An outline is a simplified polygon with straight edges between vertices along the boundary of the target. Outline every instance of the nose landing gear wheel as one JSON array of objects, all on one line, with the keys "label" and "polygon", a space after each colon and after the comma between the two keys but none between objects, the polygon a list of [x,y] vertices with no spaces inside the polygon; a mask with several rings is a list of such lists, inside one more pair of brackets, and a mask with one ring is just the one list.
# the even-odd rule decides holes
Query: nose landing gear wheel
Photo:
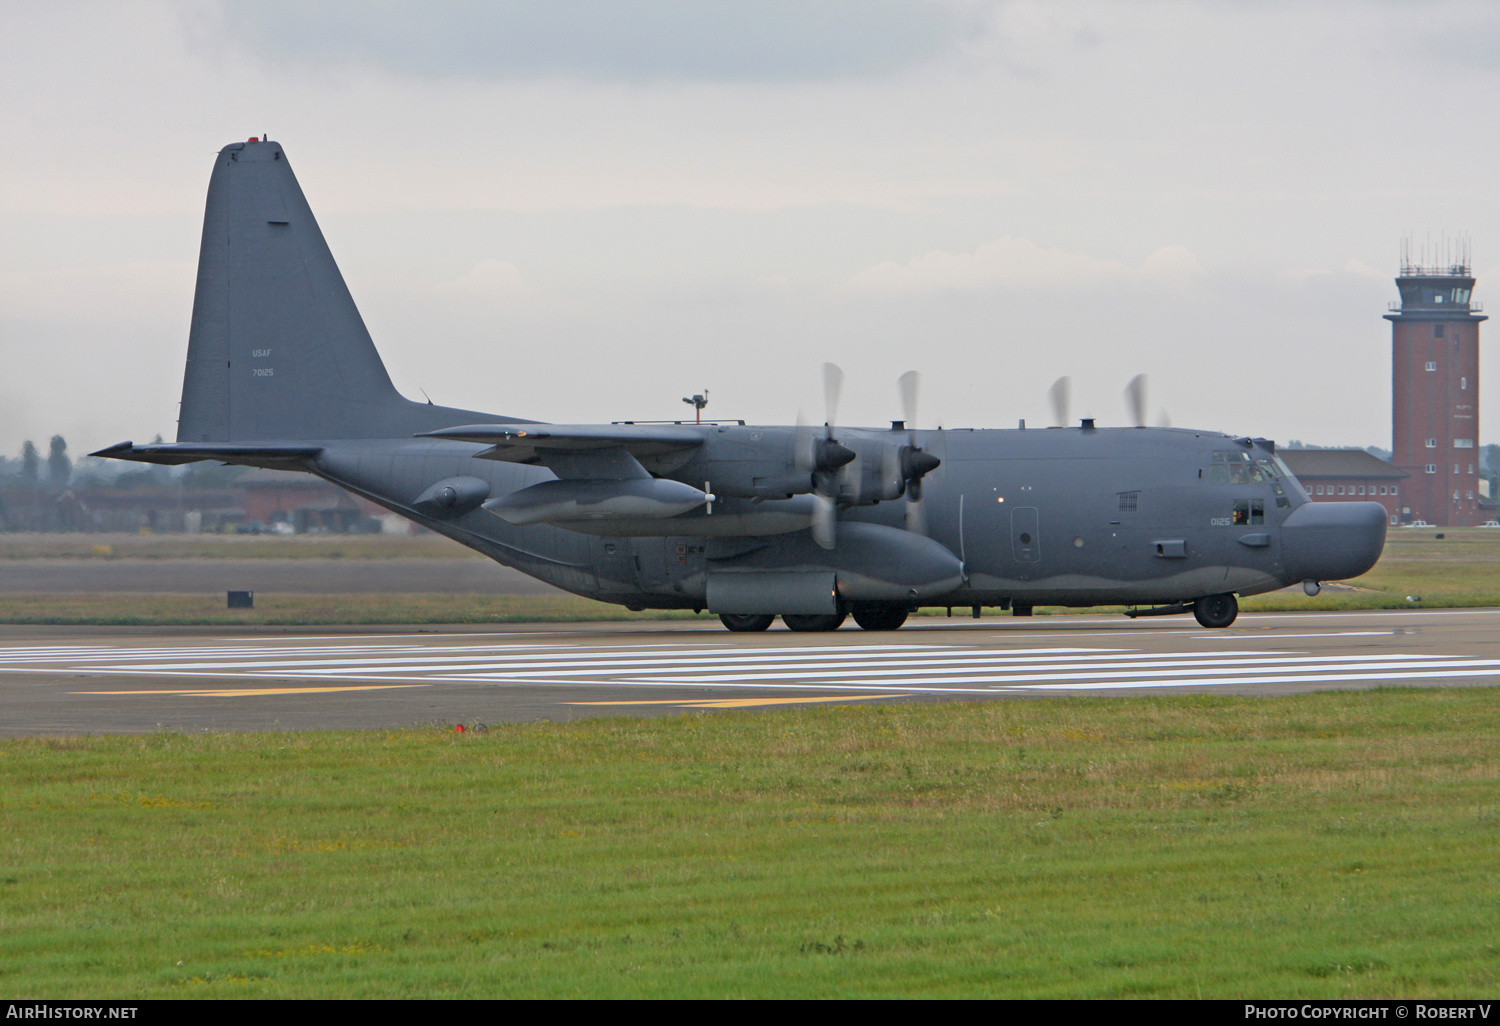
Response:
[{"label": "nose landing gear wheel", "polygon": [[1197,599],[1193,605],[1194,616],[1204,628],[1224,628],[1229,626],[1237,619],[1238,606],[1236,597],[1232,594],[1220,594]]},{"label": "nose landing gear wheel", "polygon": [[775,619],[774,615],[746,614],[726,614],[720,614],[721,621],[726,628],[733,632],[759,632],[767,630]]},{"label": "nose landing gear wheel", "polygon": [[837,629],[845,620],[844,614],[783,614],[782,619],[787,628],[793,631],[802,632],[832,631]]},{"label": "nose landing gear wheel", "polygon": [[872,631],[887,631],[899,629],[907,618],[908,612],[904,607],[884,605],[869,605],[865,606],[856,606],[851,610],[853,618],[860,628]]}]

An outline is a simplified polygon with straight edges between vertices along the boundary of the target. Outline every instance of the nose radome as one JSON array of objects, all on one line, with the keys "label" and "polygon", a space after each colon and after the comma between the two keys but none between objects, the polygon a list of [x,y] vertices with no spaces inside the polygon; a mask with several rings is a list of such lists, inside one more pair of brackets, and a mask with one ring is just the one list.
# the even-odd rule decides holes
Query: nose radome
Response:
[{"label": "nose radome", "polygon": [[1363,574],[1375,565],[1382,552],[1386,534],[1387,512],[1382,505],[1366,502],[1308,502],[1294,510],[1283,524],[1281,531],[1282,553],[1287,576],[1291,580],[1346,580]]}]

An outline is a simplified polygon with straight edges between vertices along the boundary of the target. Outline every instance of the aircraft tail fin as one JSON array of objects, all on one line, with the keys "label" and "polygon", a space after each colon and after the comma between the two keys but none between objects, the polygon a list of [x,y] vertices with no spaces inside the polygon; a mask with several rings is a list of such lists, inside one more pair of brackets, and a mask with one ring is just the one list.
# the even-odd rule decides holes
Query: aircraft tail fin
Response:
[{"label": "aircraft tail fin", "polygon": [[218,155],[209,186],[177,438],[181,442],[402,437],[458,424],[510,419],[408,401],[394,387],[279,143],[254,140],[227,145]]}]

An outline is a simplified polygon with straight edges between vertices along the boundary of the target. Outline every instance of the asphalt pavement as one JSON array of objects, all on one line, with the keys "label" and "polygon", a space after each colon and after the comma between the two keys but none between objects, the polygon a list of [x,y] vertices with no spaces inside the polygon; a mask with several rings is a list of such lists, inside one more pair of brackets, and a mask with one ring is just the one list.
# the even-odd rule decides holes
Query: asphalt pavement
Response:
[{"label": "asphalt pavement", "polygon": [[1189,616],[1133,621],[1106,615],[912,619],[898,632],[866,632],[850,626],[827,634],[794,633],[777,626],[763,634],[732,634],[707,621],[450,627],[245,628],[0,626],[0,736],[216,730],[371,728],[569,719],[595,715],[662,715],[694,710],[867,702],[1032,699],[1074,694],[1115,695],[1188,692],[1276,695],[1330,688],[1492,686],[1500,682],[1500,609],[1242,615],[1228,630],[1202,630]]}]

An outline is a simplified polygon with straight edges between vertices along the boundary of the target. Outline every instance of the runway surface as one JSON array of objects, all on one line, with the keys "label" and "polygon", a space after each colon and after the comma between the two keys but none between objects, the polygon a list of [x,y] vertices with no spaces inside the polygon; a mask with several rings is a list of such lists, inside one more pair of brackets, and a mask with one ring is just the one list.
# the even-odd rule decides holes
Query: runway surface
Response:
[{"label": "runway surface", "polygon": [[1244,615],[1230,630],[1206,631],[1187,618],[1135,621],[1099,616],[954,620],[917,618],[899,632],[876,633],[847,628],[831,634],[797,634],[778,628],[760,635],[734,635],[706,622],[558,625],[392,631],[378,628],[298,629],[0,627],[0,736],[145,731],[364,728],[568,718],[605,714],[658,714],[700,709],[905,700],[991,700],[1078,694],[1117,695],[1154,691],[1265,694],[1387,685],[1447,686],[1500,684],[1500,611],[1496,610]]}]

